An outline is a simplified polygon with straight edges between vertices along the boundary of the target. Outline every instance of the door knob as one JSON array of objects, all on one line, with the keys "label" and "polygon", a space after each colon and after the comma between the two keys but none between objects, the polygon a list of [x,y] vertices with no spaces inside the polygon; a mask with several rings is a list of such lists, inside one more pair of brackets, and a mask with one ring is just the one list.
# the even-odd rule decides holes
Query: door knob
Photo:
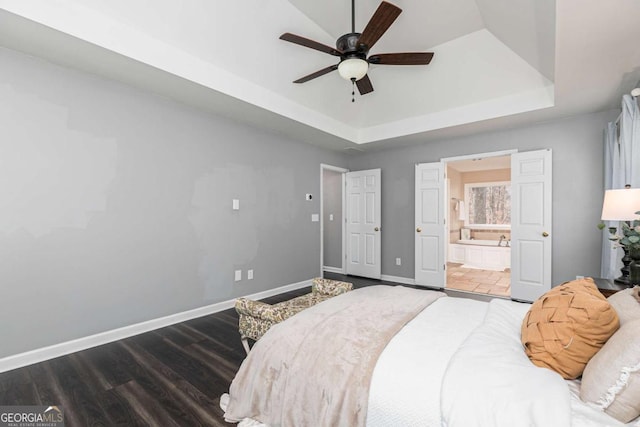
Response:
[{"label": "door knob", "polygon": [[417,227],[416,230],[416,232],[420,233],[422,230],[420,227]]},{"label": "door knob", "polygon": [[374,231],[378,232],[379,231],[379,227],[375,227],[374,230]]},{"label": "door knob", "polygon": [[545,232],[542,233],[543,238],[544,237],[548,237],[549,235],[549,233],[545,231]]}]

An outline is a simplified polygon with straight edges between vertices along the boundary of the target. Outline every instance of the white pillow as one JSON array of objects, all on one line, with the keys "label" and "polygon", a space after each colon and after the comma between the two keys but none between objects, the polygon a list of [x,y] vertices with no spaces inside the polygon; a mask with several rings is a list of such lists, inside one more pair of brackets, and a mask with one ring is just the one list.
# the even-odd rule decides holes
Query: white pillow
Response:
[{"label": "white pillow", "polygon": [[639,287],[631,288],[620,291],[607,298],[607,299],[617,312],[621,326],[630,321],[640,319],[640,303],[634,296],[634,291],[636,294]]},{"label": "white pillow", "polygon": [[583,373],[580,396],[583,401],[592,403],[613,417],[624,423],[628,423],[640,415],[640,318],[626,323],[617,331],[588,363]]}]

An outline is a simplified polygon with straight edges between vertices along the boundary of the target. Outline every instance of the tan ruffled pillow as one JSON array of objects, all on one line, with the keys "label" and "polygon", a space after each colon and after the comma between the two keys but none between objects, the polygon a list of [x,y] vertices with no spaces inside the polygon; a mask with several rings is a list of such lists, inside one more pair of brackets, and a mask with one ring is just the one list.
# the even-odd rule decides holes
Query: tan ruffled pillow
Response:
[{"label": "tan ruffled pillow", "polygon": [[588,363],[583,374],[580,395],[581,399],[594,404],[607,413],[622,422],[627,423],[640,415],[640,319],[625,323],[609,340],[604,346]]},{"label": "tan ruffled pillow", "polygon": [[555,370],[566,379],[575,379],[581,375],[587,363],[619,327],[619,320],[615,310],[598,290],[591,277],[560,284],[546,293],[535,302],[523,320],[521,338],[527,355],[534,365]]}]

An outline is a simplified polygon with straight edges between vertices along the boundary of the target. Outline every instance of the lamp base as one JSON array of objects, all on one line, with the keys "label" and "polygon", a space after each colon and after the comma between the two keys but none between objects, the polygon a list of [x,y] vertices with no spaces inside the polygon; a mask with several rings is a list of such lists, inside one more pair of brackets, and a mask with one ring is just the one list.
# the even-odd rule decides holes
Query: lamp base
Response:
[{"label": "lamp base", "polygon": [[624,255],[622,259],[623,266],[621,270],[622,275],[614,280],[615,283],[623,284],[624,285],[630,287],[632,286],[629,276],[630,269],[629,264],[631,263],[632,259],[627,248],[623,246]]},{"label": "lamp base", "polygon": [[628,276],[621,276],[618,278],[614,279],[614,282],[620,284],[630,287],[632,286]]}]

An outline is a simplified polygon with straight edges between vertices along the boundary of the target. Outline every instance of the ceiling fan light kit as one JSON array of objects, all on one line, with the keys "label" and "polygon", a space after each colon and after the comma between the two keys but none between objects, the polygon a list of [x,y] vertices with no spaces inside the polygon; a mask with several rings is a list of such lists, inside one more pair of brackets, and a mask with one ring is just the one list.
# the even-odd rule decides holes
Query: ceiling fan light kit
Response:
[{"label": "ceiling fan light kit", "polygon": [[352,81],[358,81],[364,77],[367,73],[368,69],[368,62],[362,59],[358,58],[348,58],[340,62],[338,66],[338,71],[341,77],[347,80]]},{"label": "ceiling fan light kit", "polygon": [[369,51],[403,11],[393,4],[383,1],[372,16],[362,33],[355,33],[355,4],[352,0],[352,31],[338,38],[335,48],[289,33],[281,34],[280,39],[329,54],[340,58],[340,62],[317,71],[294,81],[294,83],[303,83],[329,73],[337,69],[341,77],[350,81],[357,86],[361,96],[374,91],[368,75],[369,64],[392,65],[429,65],[434,53],[428,52],[418,52],[377,54],[367,57]]}]

